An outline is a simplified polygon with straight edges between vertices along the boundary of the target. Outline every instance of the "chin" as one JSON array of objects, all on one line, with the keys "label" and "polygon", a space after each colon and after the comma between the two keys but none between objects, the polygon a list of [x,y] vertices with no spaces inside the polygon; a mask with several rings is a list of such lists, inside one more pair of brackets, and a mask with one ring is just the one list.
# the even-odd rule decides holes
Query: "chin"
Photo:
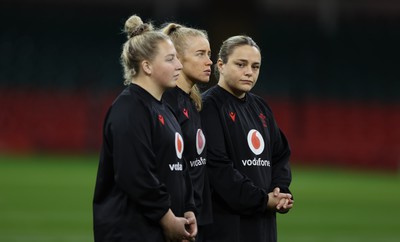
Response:
[{"label": "chin", "polygon": [[166,87],[169,88],[173,88],[177,86],[177,82],[175,81],[171,81],[173,82],[167,83]]},{"label": "chin", "polygon": [[245,93],[251,91],[252,88],[250,87],[247,88],[243,87],[244,88],[240,88],[239,91]]},{"label": "chin", "polygon": [[211,78],[206,78],[202,79],[198,79],[197,83],[208,83],[210,79]]},{"label": "chin", "polygon": [[247,86],[243,86],[241,90],[245,92],[248,92],[252,90],[253,86],[251,85],[252,86],[249,85],[245,85]]}]

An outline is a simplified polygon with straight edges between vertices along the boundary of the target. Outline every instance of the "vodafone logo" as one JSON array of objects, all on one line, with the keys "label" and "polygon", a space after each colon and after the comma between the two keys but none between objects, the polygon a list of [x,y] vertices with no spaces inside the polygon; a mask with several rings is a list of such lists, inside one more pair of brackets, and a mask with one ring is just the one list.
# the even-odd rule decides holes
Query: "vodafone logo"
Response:
[{"label": "vodafone logo", "polygon": [[253,129],[251,130],[250,130],[247,136],[247,141],[250,148],[252,152],[256,155],[258,155],[262,153],[264,149],[265,145],[263,138],[259,131]]},{"label": "vodafone logo", "polygon": [[203,151],[205,147],[205,137],[201,129],[199,129],[197,130],[196,139],[196,144],[197,154],[200,155]]},{"label": "vodafone logo", "polygon": [[177,132],[175,134],[175,147],[177,156],[180,160],[182,157],[182,155],[184,147],[183,139],[181,135]]}]

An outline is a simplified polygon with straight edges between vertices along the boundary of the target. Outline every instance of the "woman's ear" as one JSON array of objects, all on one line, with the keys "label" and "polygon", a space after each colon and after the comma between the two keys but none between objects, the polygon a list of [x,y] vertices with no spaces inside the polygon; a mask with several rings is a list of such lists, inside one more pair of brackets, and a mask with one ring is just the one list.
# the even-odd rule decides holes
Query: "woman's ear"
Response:
[{"label": "woman's ear", "polygon": [[222,59],[219,58],[217,61],[217,67],[220,74],[223,74],[224,64],[222,60]]},{"label": "woman's ear", "polygon": [[142,64],[142,68],[145,74],[147,75],[151,75],[152,73],[152,67],[150,63],[146,60],[144,60],[143,62],[142,60],[141,66]]}]

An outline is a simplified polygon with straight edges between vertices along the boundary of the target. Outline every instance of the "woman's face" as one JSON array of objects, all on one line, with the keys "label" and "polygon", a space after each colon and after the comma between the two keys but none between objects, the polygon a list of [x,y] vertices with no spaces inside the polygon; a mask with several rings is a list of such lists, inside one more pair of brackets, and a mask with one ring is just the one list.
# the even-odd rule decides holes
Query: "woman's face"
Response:
[{"label": "woman's face", "polygon": [[183,66],[182,73],[185,79],[190,81],[194,83],[200,82],[205,83],[209,81],[211,73],[211,68],[212,62],[210,58],[211,54],[210,46],[209,41],[205,38],[201,36],[194,37],[189,37],[187,41],[187,47],[184,52],[179,55],[179,59]]},{"label": "woman's face", "polygon": [[177,60],[176,51],[173,43],[169,40],[165,41],[159,42],[158,49],[158,53],[154,59],[151,63],[152,72],[152,76],[157,83],[161,86],[167,88],[176,87],[176,82],[180,74],[180,70],[182,69],[182,65],[178,59]]},{"label": "woman's face", "polygon": [[243,45],[237,47],[233,50],[232,54],[228,56],[228,61],[224,64],[220,58],[218,61],[218,65],[220,76],[219,81],[219,85],[234,95],[239,98],[243,98],[246,92],[249,92],[254,86],[258,78],[261,62],[261,54],[257,48],[249,45]]}]

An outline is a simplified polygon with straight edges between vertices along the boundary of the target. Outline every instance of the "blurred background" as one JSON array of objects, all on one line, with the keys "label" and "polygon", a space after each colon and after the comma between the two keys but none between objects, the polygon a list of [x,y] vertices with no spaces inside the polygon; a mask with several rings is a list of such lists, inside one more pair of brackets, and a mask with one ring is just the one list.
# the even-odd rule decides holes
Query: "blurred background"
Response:
[{"label": "blurred background", "polygon": [[[293,162],[311,162],[350,165],[359,167],[398,170],[400,158],[400,71],[400,2],[388,0],[377,1],[367,0],[304,0],[300,1],[284,0],[250,0],[242,4],[234,4],[229,1],[172,0],[168,1],[89,0],[85,1],[71,0],[16,0],[2,3],[1,11],[0,58],[0,152],[55,151],[75,152],[98,151],[100,142],[101,126],[105,111],[114,97],[122,88],[122,69],[119,63],[119,57],[125,37],[122,33],[124,22],[131,14],[138,14],[145,20],[151,20],[156,26],[172,21],[207,30],[209,34],[214,62],[221,42],[232,35],[249,34],[260,45],[263,57],[261,75],[254,91],[264,96],[271,105],[281,127],[287,135],[293,148]],[[211,80],[210,85],[214,85],[216,80]]]},{"label": "blurred background", "polygon": [[[261,46],[262,56],[261,73],[254,92],[264,97],[271,106],[279,125],[287,136],[292,149],[292,163],[294,167],[294,189],[297,193],[298,211],[282,217],[282,241],[370,241],[398,241],[400,223],[393,217],[400,212],[395,205],[399,203],[400,131],[400,0],[250,0],[243,2],[220,0],[154,0],[140,1],[118,0],[2,0],[0,7],[0,194],[0,236],[0,241],[91,241],[91,201],[101,139],[101,128],[105,113],[114,98],[123,88],[122,69],[119,63],[120,49],[126,38],[122,31],[125,20],[132,14],[136,14],[158,26],[166,22],[176,22],[208,31],[214,63],[222,41],[233,35],[248,34]],[[328,211],[342,211],[343,203],[349,205],[348,197],[355,198],[348,211],[353,213],[363,200],[360,190],[371,203],[352,216],[332,212],[338,219],[336,225],[323,214]],[[374,214],[379,217],[369,217],[376,207],[384,207],[390,215]],[[76,206],[60,208],[66,202],[76,201]],[[356,219],[352,225],[342,223],[347,218]],[[373,225],[379,221],[383,225],[380,232]],[[217,83],[213,78],[202,90]],[[51,193],[60,199],[50,203]],[[325,225],[317,234],[313,228]],[[323,200],[326,196],[341,200]],[[32,224],[44,224],[30,230]],[[60,209],[49,212],[51,205]],[[340,190],[351,186],[351,192]],[[26,205],[33,200],[39,205]],[[64,217],[53,217],[64,212]],[[314,195],[323,199],[314,201]],[[38,219],[48,213],[47,219]],[[365,239],[356,236],[366,234]],[[328,227],[336,230],[329,232]]]}]

